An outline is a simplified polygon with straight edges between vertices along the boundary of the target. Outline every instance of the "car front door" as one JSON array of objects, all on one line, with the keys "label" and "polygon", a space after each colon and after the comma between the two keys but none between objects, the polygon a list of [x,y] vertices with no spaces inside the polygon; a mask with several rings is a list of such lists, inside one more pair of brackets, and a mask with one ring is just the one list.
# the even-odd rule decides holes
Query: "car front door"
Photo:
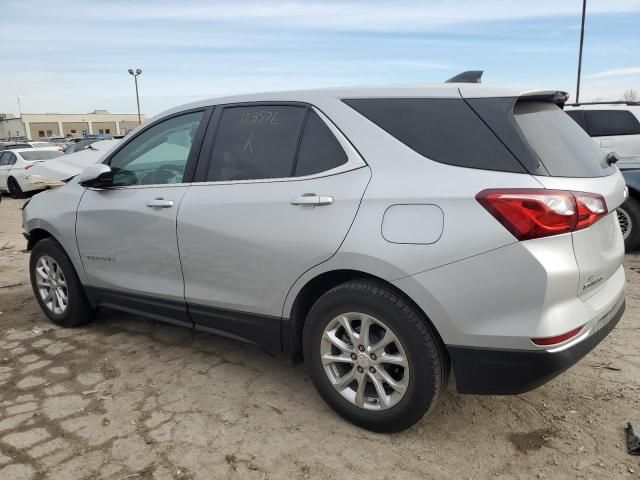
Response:
[{"label": "car front door", "polygon": [[194,183],[183,199],[178,216],[178,241],[185,281],[185,296],[191,317],[198,328],[231,334],[262,345],[273,351],[280,350],[280,324],[285,297],[297,278],[307,270],[331,257],[338,249],[353,221],[370,176],[370,170],[354,149],[329,120],[313,108],[299,105],[260,104],[217,107],[211,127],[216,132],[213,146],[203,146]]},{"label": "car front door", "polygon": [[90,288],[101,304],[128,307],[132,311],[142,310],[166,321],[191,325],[184,303],[183,279],[177,247],[176,228],[176,216],[180,203],[189,187],[190,166],[195,161],[201,140],[204,111],[195,111],[174,116],[154,124],[141,132],[113,153],[106,162],[111,165],[114,187],[105,189],[86,189],[78,208],[76,232],[79,251]]}]

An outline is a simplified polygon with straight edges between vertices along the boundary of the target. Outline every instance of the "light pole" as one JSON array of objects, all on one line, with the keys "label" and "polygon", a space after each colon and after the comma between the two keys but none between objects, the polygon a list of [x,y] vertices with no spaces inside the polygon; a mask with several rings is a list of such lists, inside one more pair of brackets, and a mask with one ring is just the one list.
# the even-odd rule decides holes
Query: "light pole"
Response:
[{"label": "light pole", "polygon": [[580,41],[579,54],[579,59],[577,76],[576,97],[575,103],[579,103],[580,85],[581,76],[582,56],[583,51],[584,31],[585,22],[586,6],[586,0],[583,0],[582,16],[581,25]]},{"label": "light pole", "polygon": [[136,68],[138,69],[129,69],[128,71],[130,75],[134,76],[136,94],[137,108],[138,117],[139,125],[141,124],[141,120],[140,107],[138,89],[137,76],[138,76],[142,73],[142,69]]}]

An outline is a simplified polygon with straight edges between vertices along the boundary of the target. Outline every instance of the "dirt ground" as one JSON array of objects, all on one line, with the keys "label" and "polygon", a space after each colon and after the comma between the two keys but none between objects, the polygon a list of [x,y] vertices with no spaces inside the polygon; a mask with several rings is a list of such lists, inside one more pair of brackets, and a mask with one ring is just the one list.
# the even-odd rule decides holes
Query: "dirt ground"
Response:
[{"label": "dirt ground", "polygon": [[535,392],[512,397],[458,396],[450,384],[444,400],[430,415],[408,431],[395,434],[374,434],[350,425],[332,412],[315,392],[303,365],[294,367],[287,356],[274,357],[253,346],[120,313],[103,311],[93,325],[68,331],[50,324],[37,306],[28,283],[27,255],[21,233],[20,202],[4,198],[0,204],[0,479],[281,479],[450,479],[511,478],[586,479],[640,478],[640,458],[627,455],[624,427],[630,419],[640,424],[640,257],[627,254],[627,310],[618,328],[593,352],[566,373]]}]

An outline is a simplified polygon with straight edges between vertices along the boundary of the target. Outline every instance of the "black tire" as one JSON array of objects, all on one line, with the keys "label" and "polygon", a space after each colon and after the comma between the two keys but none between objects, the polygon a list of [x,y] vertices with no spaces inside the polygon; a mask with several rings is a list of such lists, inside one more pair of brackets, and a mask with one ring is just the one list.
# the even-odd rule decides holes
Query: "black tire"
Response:
[{"label": "black tire", "polygon": [[[312,307],[304,325],[303,338],[304,357],[312,380],[323,399],[342,417],[363,428],[377,432],[394,432],[404,430],[419,421],[435,404],[441,393],[445,390],[449,371],[448,358],[440,339],[424,316],[400,294],[391,288],[375,281],[363,279],[350,281],[337,286],[324,294]],[[345,398],[334,388],[325,371],[321,359],[321,340],[326,326],[336,317],[347,312],[359,312],[377,318],[390,328],[401,343],[409,364],[409,382],[405,393],[398,403],[388,409],[372,411],[357,406]]]},{"label": "black tire", "polygon": [[[77,327],[91,322],[95,317],[96,311],[92,308],[87,299],[82,285],[70,260],[58,242],[51,238],[46,238],[36,243],[31,252],[29,268],[32,288],[35,296],[41,308],[50,321],[63,327]],[[37,284],[37,275],[35,270],[38,260],[45,255],[54,260],[62,271],[66,281],[67,301],[66,309],[61,313],[55,313],[46,305],[41,296]]]},{"label": "black tire", "polygon": [[15,178],[10,176],[7,180],[7,188],[9,193],[12,198],[17,199],[21,198],[23,194],[23,193],[19,184]]},{"label": "black tire", "polygon": [[629,197],[618,209],[618,219],[621,225],[621,230],[623,227],[622,223],[626,216],[628,232],[624,239],[626,251],[636,250],[640,245],[640,202],[633,197]]}]

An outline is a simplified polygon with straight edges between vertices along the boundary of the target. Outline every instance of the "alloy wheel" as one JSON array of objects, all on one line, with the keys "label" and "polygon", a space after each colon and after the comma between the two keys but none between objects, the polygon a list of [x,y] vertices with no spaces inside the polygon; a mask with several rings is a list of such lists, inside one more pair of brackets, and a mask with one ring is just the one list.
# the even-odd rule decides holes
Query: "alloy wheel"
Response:
[{"label": "alloy wheel", "polygon": [[616,211],[619,224],[624,240],[625,240],[630,236],[633,226],[632,220],[629,214],[624,208],[618,207]]},{"label": "alloy wheel", "polygon": [[405,350],[398,338],[384,322],[367,314],[356,312],[349,312],[337,316],[331,320],[325,328],[322,336],[320,349],[321,361],[325,372],[334,388],[353,405],[368,410],[386,410],[397,404],[404,396],[407,390],[409,381],[409,363]]},{"label": "alloy wheel", "polygon": [[65,313],[68,305],[68,292],[66,280],[63,271],[55,260],[47,255],[43,255],[37,260],[35,268],[36,279],[36,283],[39,294],[42,301],[48,310],[55,314],[60,315]]}]

